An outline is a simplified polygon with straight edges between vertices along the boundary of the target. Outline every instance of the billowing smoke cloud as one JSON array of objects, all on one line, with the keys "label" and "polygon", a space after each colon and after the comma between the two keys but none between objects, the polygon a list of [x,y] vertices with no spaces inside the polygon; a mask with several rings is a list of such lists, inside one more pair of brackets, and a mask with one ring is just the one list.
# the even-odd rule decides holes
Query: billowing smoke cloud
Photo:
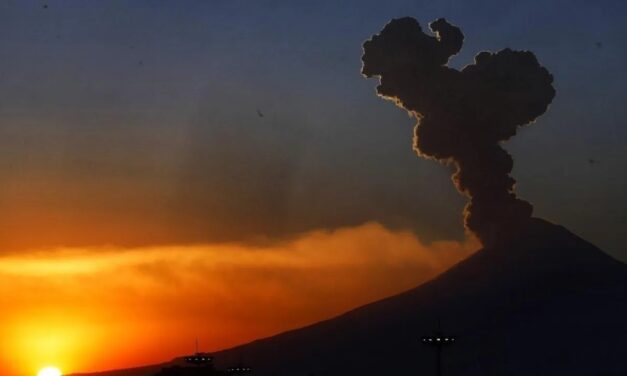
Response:
[{"label": "billowing smoke cloud", "polygon": [[555,94],[552,75],[540,65],[532,52],[505,49],[496,53],[482,52],[475,56],[475,63],[458,70],[446,66],[449,58],[461,49],[464,37],[460,29],[440,18],[429,25],[434,35],[425,34],[416,20],[412,18],[393,19],[381,32],[364,43],[362,75],[379,78],[378,94],[405,109],[418,120],[414,130],[414,150],[421,156],[452,164],[456,167],[453,180],[458,190],[472,199],[464,211],[466,229],[473,231],[486,246],[506,238],[531,217],[532,205],[516,197],[513,191],[516,182],[510,175],[514,160],[499,144],[515,135],[518,127],[529,124],[546,111]]}]

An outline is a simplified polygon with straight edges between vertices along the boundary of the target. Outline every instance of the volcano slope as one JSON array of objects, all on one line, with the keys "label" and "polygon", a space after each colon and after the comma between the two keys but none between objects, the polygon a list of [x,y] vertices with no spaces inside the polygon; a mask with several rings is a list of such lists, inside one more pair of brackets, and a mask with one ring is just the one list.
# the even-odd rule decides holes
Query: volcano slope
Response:
[{"label": "volcano slope", "polygon": [[[221,368],[243,360],[255,370],[254,375],[393,375],[398,374],[435,375],[435,351],[420,342],[420,336],[432,334],[440,319],[444,333],[457,335],[457,343],[445,349],[443,356],[444,374],[472,376],[559,375],[627,375],[627,266],[562,227],[534,217],[516,236],[504,244],[482,249],[429,282],[398,295],[361,307],[329,320],[215,353],[215,364]],[[133,369],[133,375],[152,375],[155,369],[144,369]],[[109,376],[127,375],[125,370],[105,373]]]},{"label": "volcano slope", "polygon": [[218,362],[232,362],[242,357],[261,375],[384,375],[403,374],[434,375],[435,352],[420,342],[421,335],[431,335],[440,319],[444,331],[458,336],[457,342],[444,350],[444,370],[447,375],[627,375],[627,266],[562,227],[534,217],[521,232],[507,243],[479,251],[429,282],[409,291],[359,308],[333,319],[215,354]]}]

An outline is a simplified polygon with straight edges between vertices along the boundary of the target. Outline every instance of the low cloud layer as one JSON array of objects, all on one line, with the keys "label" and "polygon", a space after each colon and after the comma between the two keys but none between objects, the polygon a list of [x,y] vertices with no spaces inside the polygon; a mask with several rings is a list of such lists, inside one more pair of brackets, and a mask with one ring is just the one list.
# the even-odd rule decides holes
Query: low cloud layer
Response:
[{"label": "low cloud layer", "polygon": [[359,226],[332,230],[316,230],[270,246],[251,246],[235,244],[154,247],[130,249],[60,249],[0,258],[0,333],[0,370],[7,375],[17,367],[35,369],[42,365],[36,362],[54,362],[65,369],[98,369],[159,361],[192,350],[194,337],[199,337],[202,348],[208,350],[225,347],[324,319],[360,305],[413,287],[437,274],[474,251],[478,246],[477,241],[424,243],[409,231],[393,231],[377,223],[369,223]]}]

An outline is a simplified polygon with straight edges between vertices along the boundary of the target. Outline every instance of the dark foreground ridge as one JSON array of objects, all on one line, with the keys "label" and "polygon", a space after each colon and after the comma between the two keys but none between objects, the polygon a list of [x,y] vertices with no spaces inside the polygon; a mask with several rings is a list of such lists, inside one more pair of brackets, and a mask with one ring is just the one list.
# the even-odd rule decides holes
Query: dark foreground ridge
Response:
[{"label": "dark foreground ridge", "polygon": [[[627,266],[562,227],[534,218],[518,236],[507,243],[490,249],[483,249],[427,283],[403,293],[359,308],[332,319],[213,354],[217,367],[232,364],[243,356],[257,375],[386,375],[402,374],[434,375],[434,353],[420,342],[421,336],[430,334],[440,319],[445,330],[456,335],[456,344],[445,351],[444,374],[469,376],[590,375],[627,375]],[[103,376],[146,376],[155,374],[155,368],[99,373]]]}]

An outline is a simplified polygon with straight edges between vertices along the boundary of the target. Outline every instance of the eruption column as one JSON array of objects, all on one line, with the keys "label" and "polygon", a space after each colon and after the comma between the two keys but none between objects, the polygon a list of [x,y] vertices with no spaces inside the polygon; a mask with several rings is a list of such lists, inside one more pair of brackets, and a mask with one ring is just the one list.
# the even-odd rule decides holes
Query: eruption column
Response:
[{"label": "eruption column", "polygon": [[417,155],[453,165],[455,169],[453,180],[458,190],[471,199],[464,209],[465,227],[477,235],[484,245],[491,245],[512,235],[531,217],[533,205],[516,197],[514,190],[515,180],[510,176],[513,166],[513,158],[500,144],[515,135],[519,127],[529,124],[546,111],[555,94],[552,75],[539,64],[533,53],[525,51],[502,50],[496,53],[482,52],[476,55],[474,63],[458,70],[446,66],[449,58],[461,50],[464,38],[460,30],[441,18],[429,24],[433,35],[425,34],[416,19],[407,17],[393,20],[363,45],[362,74],[367,77],[378,77],[380,82],[376,93],[408,111],[417,121],[414,130],[413,146]]}]

